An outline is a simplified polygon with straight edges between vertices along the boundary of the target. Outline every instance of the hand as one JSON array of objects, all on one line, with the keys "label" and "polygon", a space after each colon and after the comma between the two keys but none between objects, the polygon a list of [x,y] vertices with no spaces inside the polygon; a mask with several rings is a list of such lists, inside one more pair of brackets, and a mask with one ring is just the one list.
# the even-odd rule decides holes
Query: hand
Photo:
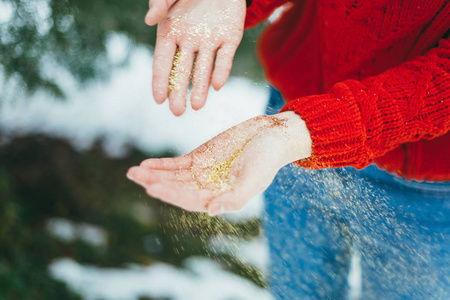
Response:
[{"label": "hand", "polygon": [[150,0],[150,8],[145,20],[148,25],[154,25],[159,22],[153,64],[153,96],[156,102],[160,104],[169,98],[170,108],[174,115],[178,116],[184,113],[186,106],[186,95],[192,77],[191,105],[193,109],[197,110],[203,107],[206,101],[209,87],[211,83],[217,91],[226,83],[229,76],[235,52],[242,38],[246,7],[245,0]]},{"label": "hand", "polygon": [[175,158],[150,159],[143,161],[139,167],[132,167],[127,174],[130,179],[143,186],[148,194],[163,201],[190,211],[207,212],[213,216],[223,212],[239,210],[254,196],[267,188],[280,168],[293,161],[311,156],[311,140],[305,124],[294,112],[286,112],[273,116],[260,116],[244,122],[224,132],[201,146],[189,154]]}]

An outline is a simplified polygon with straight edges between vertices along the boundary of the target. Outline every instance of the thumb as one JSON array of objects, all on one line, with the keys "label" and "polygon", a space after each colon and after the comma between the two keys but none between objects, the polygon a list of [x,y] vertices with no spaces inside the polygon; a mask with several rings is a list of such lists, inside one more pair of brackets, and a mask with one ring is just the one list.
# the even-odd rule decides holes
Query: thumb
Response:
[{"label": "thumb", "polygon": [[216,216],[223,213],[231,211],[237,211],[241,209],[245,204],[242,200],[242,199],[238,197],[234,190],[226,191],[211,201],[207,208],[208,213],[211,217]]},{"label": "thumb", "polygon": [[224,203],[222,203],[214,201],[209,204],[207,212],[208,212],[209,216],[213,217],[223,213],[225,212],[225,208]]},{"label": "thumb", "polygon": [[145,23],[150,26],[156,25],[158,23],[167,15],[168,11],[177,0],[150,0],[149,3],[149,11],[148,11],[146,16],[145,17]]},{"label": "thumb", "polygon": [[258,194],[262,192],[270,185],[272,181],[275,176],[276,172],[275,171],[273,175],[271,172],[268,174],[258,173],[262,176],[251,176],[249,180],[247,180],[236,185],[230,190],[223,193],[219,195],[210,202],[207,208],[209,216],[216,216],[225,212],[235,211],[239,211],[246,205],[249,200]]}]

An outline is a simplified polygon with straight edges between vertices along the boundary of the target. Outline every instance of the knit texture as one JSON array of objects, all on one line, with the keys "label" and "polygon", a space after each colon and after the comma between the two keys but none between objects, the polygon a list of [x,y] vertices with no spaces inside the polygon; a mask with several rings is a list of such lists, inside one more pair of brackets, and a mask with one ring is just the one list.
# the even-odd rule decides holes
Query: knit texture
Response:
[{"label": "knit texture", "polygon": [[[255,26],[267,20],[267,19],[275,9],[284,4],[288,0],[252,0],[248,6],[246,18],[245,23],[245,28],[250,28]],[[246,4],[249,4],[248,0]]]},{"label": "knit texture", "polygon": [[[450,56],[450,42],[443,38],[450,27],[450,0],[377,0],[373,1],[363,0],[305,0],[292,2],[280,19],[270,26],[261,36],[258,51],[268,80],[281,91],[288,104],[282,109],[295,111],[306,123],[313,141],[313,154],[310,158],[297,162],[301,166],[314,169],[332,167],[351,166],[363,168],[374,161],[382,168],[410,179],[429,180],[450,180]],[[266,19],[275,8],[289,1],[254,0],[247,13],[247,26],[253,26]]]}]

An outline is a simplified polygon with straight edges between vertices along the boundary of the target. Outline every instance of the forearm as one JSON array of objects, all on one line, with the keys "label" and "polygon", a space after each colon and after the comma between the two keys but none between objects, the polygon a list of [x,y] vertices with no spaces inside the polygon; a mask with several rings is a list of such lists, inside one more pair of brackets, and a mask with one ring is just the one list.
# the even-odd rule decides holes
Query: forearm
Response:
[{"label": "forearm", "polygon": [[302,166],[315,169],[330,167],[353,166],[359,168],[365,167],[375,159],[404,143],[416,141],[422,138],[432,138],[445,134],[450,128],[450,55],[450,41],[443,40],[440,47],[432,50],[427,54],[373,77],[368,78],[362,81],[348,80],[337,84],[326,94],[306,97],[295,100],[286,105],[283,110],[292,110],[301,116],[310,130],[313,142],[313,153],[310,159],[298,163]]}]

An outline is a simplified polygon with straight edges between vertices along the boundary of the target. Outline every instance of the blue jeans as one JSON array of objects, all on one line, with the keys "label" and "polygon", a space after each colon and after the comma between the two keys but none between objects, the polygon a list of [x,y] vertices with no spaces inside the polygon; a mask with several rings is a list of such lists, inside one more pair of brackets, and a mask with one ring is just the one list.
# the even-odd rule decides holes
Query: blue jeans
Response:
[{"label": "blue jeans", "polygon": [[[264,216],[264,229],[269,242],[271,257],[271,275],[270,284],[273,295],[278,299],[404,299],[450,299],[450,183],[420,183],[402,179],[371,166],[363,170],[351,168],[328,169],[312,171],[289,164],[280,171],[266,193],[266,210]],[[268,112],[276,112],[282,104],[280,95],[273,90]],[[355,257],[359,258],[360,274],[349,281],[350,268],[355,266]],[[361,288],[349,289],[350,284]]]}]

